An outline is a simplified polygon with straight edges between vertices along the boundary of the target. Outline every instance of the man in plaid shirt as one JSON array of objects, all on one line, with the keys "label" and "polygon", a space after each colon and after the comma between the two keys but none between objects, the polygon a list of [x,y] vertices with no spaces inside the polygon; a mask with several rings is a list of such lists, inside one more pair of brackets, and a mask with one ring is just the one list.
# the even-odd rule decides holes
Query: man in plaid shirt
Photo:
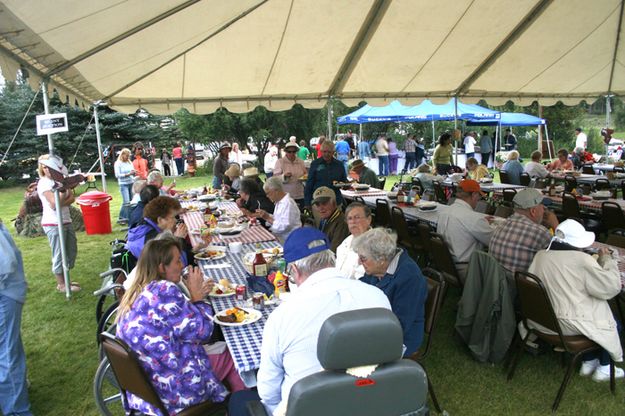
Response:
[{"label": "man in plaid shirt", "polygon": [[513,202],[516,212],[509,219],[494,232],[489,244],[489,252],[504,268],[514,273],[518,271],[527,271],[536,253],[540,250],[547,248],[551,239],[551,233],[542,223],[555,230],[559,223],[554,213],[545,209],[543,202],[543,196],[541,192],[531,187],[520,191],[515,195]]}]

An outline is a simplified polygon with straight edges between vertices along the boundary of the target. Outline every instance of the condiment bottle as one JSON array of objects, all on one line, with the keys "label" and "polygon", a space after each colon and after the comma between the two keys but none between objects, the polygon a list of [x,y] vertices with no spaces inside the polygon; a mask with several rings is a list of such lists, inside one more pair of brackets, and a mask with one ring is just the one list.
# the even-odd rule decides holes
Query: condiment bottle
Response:
[{"label": "condiment bottle", "polygon": [[555,191],[555,187],[553,183],[552,182],[549,188],[549,192],[548,192],[550,196],[555,196],[556,192]]},{"label": "condiment bottle", "polygon": [[279,298],[279,297],[281,293],[285,293],[287,290],[287,280],[281,271],[277,271],[275,277],[273,281],[274,289],[274,297]]},{"label": "condiment bottle", "polygon": [[266,261],[263,255],[259,244],[257,244],[256,249],[256,254],[252,266],[253,275],[259,277],[267,277],[268,271],[268,266]]}]

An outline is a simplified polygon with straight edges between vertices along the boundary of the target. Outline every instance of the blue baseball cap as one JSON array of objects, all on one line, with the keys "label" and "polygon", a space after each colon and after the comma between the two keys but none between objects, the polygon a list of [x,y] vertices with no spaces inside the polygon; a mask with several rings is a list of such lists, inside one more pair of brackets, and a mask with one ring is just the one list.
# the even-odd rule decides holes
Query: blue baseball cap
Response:
[{"label": "blue baseball cap", "polygon": [[315,228],[311,227],[303,227],[295,230],[288,236],[284,244],[284,258],[288,263],[293,262],[330,248],[329,242],[326,234]]}]

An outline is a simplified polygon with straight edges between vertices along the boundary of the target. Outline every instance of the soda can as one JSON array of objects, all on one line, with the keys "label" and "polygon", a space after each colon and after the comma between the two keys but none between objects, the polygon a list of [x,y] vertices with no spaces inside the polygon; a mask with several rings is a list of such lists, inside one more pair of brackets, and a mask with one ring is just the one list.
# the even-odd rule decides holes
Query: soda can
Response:
[{"label": "soda can", "polygon": [[257,310],[263,310],[264,308],[264,293],[260,292],[255,292],[252,296],[252,300],[253,308]]},{"label": "soda can", "polygon": [[235,291],[235,296],[237,301],[244,301],[246,298],[246,286],[244,285],[237,285]]}]

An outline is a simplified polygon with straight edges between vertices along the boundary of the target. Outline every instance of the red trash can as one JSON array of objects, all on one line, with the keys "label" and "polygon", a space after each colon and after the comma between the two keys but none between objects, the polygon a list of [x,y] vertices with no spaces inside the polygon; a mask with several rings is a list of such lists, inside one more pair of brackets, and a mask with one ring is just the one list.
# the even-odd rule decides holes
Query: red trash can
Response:
[{"label": "red trash can", "polygon": [[83,193],[77,198],[77,202],[80,206],[82,211],[85,228],[87,234],[108,234],[112,232],[110,216],[109,201],[113,198],[104,192],[94,191]]}]

